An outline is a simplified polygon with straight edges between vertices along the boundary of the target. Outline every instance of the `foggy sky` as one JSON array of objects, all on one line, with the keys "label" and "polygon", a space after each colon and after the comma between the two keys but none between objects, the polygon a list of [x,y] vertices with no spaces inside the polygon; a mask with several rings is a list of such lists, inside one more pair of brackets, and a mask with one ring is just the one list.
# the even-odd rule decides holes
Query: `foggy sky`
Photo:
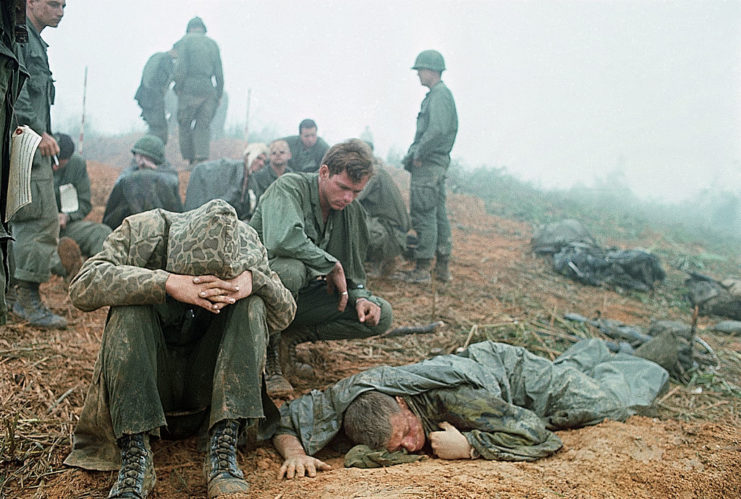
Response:
[{"label": "foggy sky", "polygon": [[153,52],[167,50],[183,35],[188,19],[199,14],[221,49],[229,107],[226,127],[245,123],[248,88],[251,92],[250,130],[272,127],[281,135],[295,134],[298,121],[308,116],[318,121],[319,133],[330,143],[361,134],[367,125],[373,134],[377,153],[383,156],[392,148],[404,152],[413,138],[416,114],[426,92],[410,68],[418,51],[434,47],[443,53],[448,69],[442,77],[455,96],[461,126],[452,156],[468,166],[505,166],[512,174],[546,187],[594,184],[595,179],[619,178],[641,196],[677,200],[711,185],[741,190],[741,1],[553,1],[330,0],[324,1],[131,0],[124,2],[69,0],[60,28],[43,30],[57,87],[57,102],[53,109],[54,128],[61,131],[80,121],[84,67],[88,67],[87,122],[101,132],[145,131],[134,96],[145,61]]}]

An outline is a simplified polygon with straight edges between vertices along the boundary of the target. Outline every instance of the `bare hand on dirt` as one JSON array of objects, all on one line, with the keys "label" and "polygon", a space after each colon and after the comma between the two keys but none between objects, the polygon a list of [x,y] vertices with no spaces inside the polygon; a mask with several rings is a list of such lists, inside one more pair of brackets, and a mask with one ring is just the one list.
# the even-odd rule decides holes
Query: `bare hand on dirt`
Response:
[{"label": "bare hand on dirt", "polygon": [[166,292],[178,301],[201,307],[213,313],[219,313],[221,309],[245,297],[249,296],[252,292],[252,274],[249,270],[232,279],[224,280],[212,275],[198,276],[171,274],[166,281]]},{"label": "bare hand on dirt", "polygon": [[284,477],[290,479],[297,477],[302,477],[307,476],[312,478],[316,476],[317,471],[326,471],[331,469],[330,465],[316,458],[307,455],[291,456],[285,460],[279,471],[278,479],[282,479]]},{"label": "bare hand on dirt", "polygon": [[369,326],[375,326],[379,323],[381,316],[381,308],[371,301],[364,298],[360,298],[356,300],[356,310],[359,320],[359,322],[367,324]]},{"label": "bare hand on dirt", "polygon": [[56,141],[53,136],[45,132],[41,136],[41,140],[38,146],[38,150],[41,152],[42,156],[48,157],[50,156],[59,155],[60,149]]},{"label": "bare hand on dirt", "polygon": [[444,431],[429,432],[429,440],[434,454],[443,459],[469,459],[471,456],[471,447],[466,438],[460,431],[448,422],[442,422],[438,424]]},{"label": "bare hand on dirt", "polygon": [[339,298],[337,310],[341,312],[345,310],[349,297],[347,289],[347,284],[343,268],[340,262],[338,260],[330,273],[326,276],[327,282],[327,293],[332,294],[336,290],[340,298]]}]

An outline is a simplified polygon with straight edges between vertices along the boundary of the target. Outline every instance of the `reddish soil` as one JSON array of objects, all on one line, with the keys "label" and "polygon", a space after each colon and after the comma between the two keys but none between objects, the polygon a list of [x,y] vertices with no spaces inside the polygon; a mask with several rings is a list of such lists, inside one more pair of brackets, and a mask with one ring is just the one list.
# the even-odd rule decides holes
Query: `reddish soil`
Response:
[{"label": "reddish soil", "polygon": [[[741,432],[739,428],[739,396],[723,390],[722,382],[739,387],[741,366],[741,340],[709,333],[710,319],[700,318],[699,333],[718,353],[722,366],[711,378],[702,377],[691,387],[676,385],[659,401],[654,417],[636,416],[625,422],[606,422],[593,427],[559,433],[565,447],[552,457],[531,463],[425,460],[421,462],[375,470],[343,469],[341,455],[328,451],[319,455],[334,467],[312,479],[278,480],[276,474],[282,460],[270,444],[240,455],[240,464],[252,485],[252,496],[270,498],[317,497],[741,497]],[[453,281],[449,285],[405,286],[390,280],[370,281],[370,288],[394,304],[394,326],[444,321],[445,327],[435,333],[416,336],[301,345],[298,353],[315,367],[314,379],[292,379],[299,392],[322,387],[373,365],[410,363],[438,353],[451,352],[466,343],[489,339],[524,345],[551,359],[564,349],[564,344],[532,333],[535,323],[552,331],[568,327],[559,319],[566,312],[605,317],[645,326],[652,318],[689,320],[690,308],[674,298],[681,292],[682,274],[668,268],[669,279],[653,293],[635,294],[582,286],[552,272],[548,262],[529,251],[532,229],[528,224],[487,215],[479,198],[455,194],[448,199],[454,231]],[[88,472],[65,468],[61,463],[69,450],[69,441],[93,370],[106,310],[85,314],[71,306],[62,279],[55,278],[41,288],[48,305],[69,319],[71,328],[62,332],[42,332],[18,323],[8,324],[0,334],[0,497],[105,497],[116,475],[112,472]],[[205,497],[205,486],[201,470],[203,457],[192,438],[184,441],[159,441],[154,444],[157,485],[154,497]],[[110,164],[88,160],[95,208],[90,219],[101,220],[105,199],[119,171]],[[402,187],[408,182],[404,172],[394,172]],[[661,239],[655,234],[645,234],[646,242]],[[11,440],[16,443],[12,457],[8,448]],[[227,154],[234,156],[238,147],[232,145]],[[182,171],[181,181],[186,184],[188,172]]]}]

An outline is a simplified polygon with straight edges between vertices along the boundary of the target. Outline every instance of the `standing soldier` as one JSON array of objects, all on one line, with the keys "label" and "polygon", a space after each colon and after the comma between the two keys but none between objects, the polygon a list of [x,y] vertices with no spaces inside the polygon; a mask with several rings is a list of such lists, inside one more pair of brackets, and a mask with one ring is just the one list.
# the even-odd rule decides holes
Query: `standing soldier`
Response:
[{"label": "standing soldier", "polygon": [[32,202],[19,210],[11,221],[14,234],[13,256],[15,263],[14,277],[17,284],[17,298],[13,308],[14,313],[36,327],[66,329],[66,320],[50,311],[42,302],[39,292],[39,285],[49,279],[51,257],[56,250],[59,228],[53,178],[52,157],[58,155],[60,148],[51,133],[50,108],[54,100],[54,86],[47,55],[47,45],[39,35],[45,27],[57,27],[64,14],[65,0],[27,0],[26,11],[29,40],[21,49],[22,61],[30,77],[24,86],[15,105],[15,117],[17,125],[27,125],[42,137],[34,157],[31,174]]},{"label": "standing soldier", "polygon": [[[25,0],[0,1],[0,90],[0,97],[1,101],[0,108],[0,174],[0,325],[4,325],[7,319],[6,290],[10,276],[8,272],[8,245],[10,238],[9,226],[5,221],[6,210],[9,188],[8,180],[10,167],[10,139],[13,128],[13,108],[26,76],[20,64],[16,49],[27,35],[25,23]],[[17,10],[21,12],[20,21],[15,16]]]},{"label": "standing soldier", "polygon": [[418,55],[412,68],[417,71],[421,84],[430,89],[423,101],[417,119],[417,128],[414,140],[403,160],[404,168],[411,173],[410,198],[410,212],[413,228],[417,234],[418,243],[414,252],[415,268],[403,277],[407,282],[422,283],[431,281],[430,269],[432,260],[436,256],[435,277],[442,282],[448,282],[451,278],[449,267],[449,260],[451,252],[451,231],[446,210],[446,193],[445,186],[446,174],[450,161],[450,153],[456,137],[458,126],[457,112],[452,93],[441,80],[441,73],[446,69],[442,55],[434,50],[425,50]]},{"label": "standing soldier", "polygon": [[158,136],[166,145],[168,138],[168,125],[165,110],[165,95],[172,81],[176,51],[172,49],[166,52],[157,52],[148,59],[144,67],[140,85],[136,93],[135,98],[142,110],[141,116],[148,126],[148,134]]},{"label": "standing soldier", "polygon": [[193,164],[207,160],[209,156],[210,140],[210,125],[222,96],[224,84],[222,66],[218,45],[206,35],[206,28],[200,16],[189,20],[185,36],[174,45],[178,55],[174,76],[175,85],[174,90],[178,97],[177,120],[178,118],[180,148],[183,158]]}]

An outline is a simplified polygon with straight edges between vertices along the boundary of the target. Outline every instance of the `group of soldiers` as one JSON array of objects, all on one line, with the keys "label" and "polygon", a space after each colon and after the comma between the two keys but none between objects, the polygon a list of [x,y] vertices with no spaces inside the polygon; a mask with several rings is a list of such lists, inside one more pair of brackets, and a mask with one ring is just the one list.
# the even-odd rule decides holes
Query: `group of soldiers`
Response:
[{"label": "group of soldiers", "polygon": [[[330,466],[311,456],[342,432],[358,446],[353,454],[356,465],[375,466],[406,462],[426,447],[439,458],[529,460],[553,454],[562,444],[550,430],[600,422],[605,417],[625,419],[633,406],[648,405],[667,379],[664,369],[645,360],[621,361],[633,391],[580,372],[576,366],[602,372],[597,366],[610,360],[604,345],[592,342],[555,364],[514,347],[492,343],[474,345],[461,354],[396,368],[380,368],[345,379],[323,392],[316,391],[283,404],[279,413],[271,400],[293,393],[283,369],[306,375],[312,367],[297,363],[295,346],[306,341],[364,338],[385,333],[392,321],[392,304],[368,290],[365,265],[383,275],[404,247],[410,226],[416,232],[415,267],[400,278],[413,283],[450,280],[451,233],[446,210],[445,178],[458,125],[453,95],[440,79],[445,67],[442,55],[433,49],[420,52],[412,68],[428,91],[417,118],[417,133],[402,164],[411,173],[410,215],[393,180],[364,140],[350,139],[330,146],[318,136],[314,120],[301,121],[298,135],[247,146],[242,158],[208,161],[208,125],[224,87],[218,51],[199,17],[189,22],[186,36],[169,52],[155,55],[148,63],[137,97],[152,133],[134,143],[131,163],[115,182],[101,225],[84,220],[90,209],[90,184],[83,160],[69,135],[50,133],[49,112],[54,92],[41,30],[60,24],[65,0],[18,0],[0,4],[2,35],[0,74],[2,94],[2,222],[8,194],[9,136],[16,125],[29,125],[42,137],[31,172],[33,202],[2,227],[2,291],[15,290],[14,314],[36,326],[64,328],[64,322],[41,303],[37,285],[47,279],[60,234],[59,263],[68,275],[71,303],[85,311],[110,306],[93,377],[65,464],[93,470],[119,470],[108,497],[145,498],[154,490],[156,476],[150,439],[202,434],[207,442],[204,469],[209,497],[247,496],[250,487],[237,460],[237,448],[249,433],[272,441],[284,460],[279,477],[312,476]],[[184,205],[180,199],[178,175],[165,158],[164,110],[156,101],[169,84],[169,74],[175,75],[182,156],[194,164]],[[11,233],[15,239],[13,255],[6,252]],[[71,254],[81,266],[71,266]]]}]

